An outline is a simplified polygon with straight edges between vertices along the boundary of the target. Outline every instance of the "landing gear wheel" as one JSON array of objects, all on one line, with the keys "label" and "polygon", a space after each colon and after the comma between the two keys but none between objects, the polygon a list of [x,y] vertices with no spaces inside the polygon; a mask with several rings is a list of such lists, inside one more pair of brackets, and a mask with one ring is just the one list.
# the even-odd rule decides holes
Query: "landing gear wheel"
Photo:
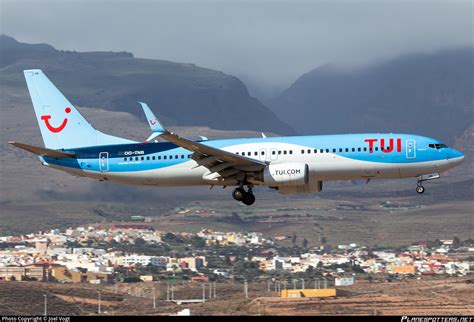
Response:
[{"label": "landing gear wheel", "polygon": [[255,203],[255,197],[252,192],[248,192],[246,193],[245,193],[241,201],[246,205],[250,206],[251,205]]},{"label": "landing gear wheel", "polygon": [[240,188],[236,188],[233,192],[232,195],[234,199],[238,201],[242,201],[243,198],[246,193],[244,189]]},{"label": "landing gear wheel", "polygon": [[416,191],[419,195],[420,194],[424,193],[425,189],[423,186],[420,185],[416,187]]}]

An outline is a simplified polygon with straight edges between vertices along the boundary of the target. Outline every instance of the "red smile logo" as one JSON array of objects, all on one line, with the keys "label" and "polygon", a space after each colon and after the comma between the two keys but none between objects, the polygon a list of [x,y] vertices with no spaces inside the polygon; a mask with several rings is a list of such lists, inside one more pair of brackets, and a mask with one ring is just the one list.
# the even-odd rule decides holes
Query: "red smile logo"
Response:
[{"label": "red smile logo", "polygon": [[[58,133],[62,131],[65,127],[68,121],[68,120],[66,117],[63,121],[58,127],[55,127],[50,124],[49,121],[51,119],[51,115],[43,115],[45,116],[41,116],[41,120],[43,120],[44,121],[46,126],[48,129],[49,130],[54,133]],[[70,113],[72,108],[66,107],[65,110],[66,113]]]},{"label": "red smile logo", "polygon": [[155,125],[156,123],[156,119],[154,120],[149,120],[149,122],[151,125]]}]

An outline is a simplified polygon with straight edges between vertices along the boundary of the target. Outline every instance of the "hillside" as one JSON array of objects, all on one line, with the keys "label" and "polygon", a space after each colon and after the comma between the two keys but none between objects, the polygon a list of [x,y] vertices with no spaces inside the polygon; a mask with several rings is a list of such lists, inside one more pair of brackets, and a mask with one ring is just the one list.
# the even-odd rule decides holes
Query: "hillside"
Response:
[{"label": "hillside", "polygon": [[280,118],[287,121],[296,131],[307,134],[373,132],[406,132],[435,137],[452,144],[456,139],[470,134],[469,126],[473,124],[474,116],[474,48],[441,51],[433,54],[416,54],[403,56],[396,59],[356,70],[346,70],[330,64],[319,67],[302,76],[279,96],[267,103]]},{"label": "hillside", "polygon": [[[22,95],[26,95],[26,85],[21,70],[33,68],[43,69],[48,76],[75,105],[100,107],[107,110],[127,112],[143,117],[137,101],[146,101],[166,125],[195,126],[205,126],[216,129],[227,130],[243,130],[272,131],[281,134],[290,134],[294,131],[286,124],[280,120],[260,102],[249,95],[246,87],[238,78],[216,71],[189,64],[177,63],[168,61],[134,58],[130,52],[88,52],[60,51],[47,44],[26,44],[4,35],[0,35],[0,81],[2,96],[14,90],[23,89]],[[2,109],[10,106],[1,106]]]},{"label": "hillside", "polygon": [[[306,201],[311,204],[296,214],[295,220],[275,229],[290,231],[314,227],[301,219],[311,209],[319,209],[326,200],[360,201],[365,204],[368,198],[373,197],[377,206],[382,200],[410,198],[410,203],[426,205],[417,216],[434,235],[440,232],[447,237],[460,233],[460,226],[467,231],[472,230],[472,221],[470,216],[473,172],[467,163],[430,185],[426,193],[421,197],[414,192],[415,183],[408,180],[373,182],[359,186],[349,182],[326,182],[323,193],[306,196],[283,196],[263,187],[257,189],[259,204],[249,210],[233,200],[230,195],[231,189],[200,187],[169,189],[112,184],[83,178],[76,178],[68,174],[41,166],[36,156],[7,144],[11,140],[37,145],[43,145],[21,69],[39,67],[36,62],[43,60],[48,67],[48,74],[77,105],[79,109],[94,126],[107,133],[137,140],[144,140],[151,133],[135,100],[122,110],[114,105],[103,104],[128,95],[127,89],[142,90],[132,81],[147,76],[142,64],[128,53],[71,53],[59,52],[47,45],[28,45],[19,43],[10,38],[0,37],[9,41],[10,55],[0,55],[0,199],[0,235],[79,225],[94,222],[106,222],[128,219],[132,215],[155,215],[163,226],[162,215],[171,214],[166,226],[171,230],[192,227],[188,221],[183,225],[174,219],[174,207],[186,205],[199,205],[204,208],[214,206],[222,216],[235,211],[268,213],[267,208],[300,208]],[[239,81],[221,73],[186,65],[176,69],[180,64],[158,61],[142,60],[160,70],[159,77],[174,79],[175,95],[167,97],[168,101],[181,100],[180,92],[186,94],[190,86],[197,86],[206,80],[216,82],[212,86],[207,83],[207,90],[224,95],[230,94],[225,80]],[[173,119],[173,110],[166,115],[164,108],[149,103],[156,113],[166,117],[162,121],[179,134],[195,140],[200,134],[211,138],[260,136],[260,131],[248,131],[245,122],[235,122],[242,129],[237,131],[222,130],[222,127],[211,125],[214,121],[219,122],[221,116],[207,108],[199,118],[210,122],[186,124],[179,114]],[[412,226],[412,222],[400,226],[383,224],[378,211],[368,211],[359,216],[375,223],[374,229],[384,231],[375,237],[364,230],[367,222],[360,220],[360,233],[377,241],[386,239],[385,227],[395,227],[394,236]],[[196,221],[199,226],[222,230],[222,223],[212,218],[205,222]],[[457,139],[458,144],[472,144],[474,126]],[[248,227],[227,227],[236,230],[244,229],[263,230],[267,225],[262,226],[250,221]],[[265,127],[273,127],[272,118],[264,119],[258,129],[272,135]],[[440,218],[448,218],[456,224],[448,227]],[[229,122],[234,122],[233,111],[225,111]],[[433,217],[433,207],[441,207],[439,217]],[[312,123],[327,126],[315,117]],[[157,74],[151,70],[148,76],[154,79]],[[216,77],[220,77],[224,80],[219,86]],[[155,93],[151,87],[148,94],[154,97]],[[299,117],[294,112],[288,120]],[[454,200],[463,202],[458,205],[450,203]],[[91,97],[96,97],[97,101],[86,101]],[[256,122],[257,118],[249,118],[248,122]],[[343,219],[353,226],[352,219]],[[107,75],[96,70],[108,70]],[[277,127],[273,132],[284,133]],[[344,238],[353,238],[361,236],[350,235]],[[334,221],[338,226],[342,217]],[[211,78],[199,77],[203,73]],[[199,101],[199,94],[192,97]],[[313,233],[308,229],[308,237]],[[341,234],[348,235],[344,229]],[[408,213],[404,218],[411,218]]]}]

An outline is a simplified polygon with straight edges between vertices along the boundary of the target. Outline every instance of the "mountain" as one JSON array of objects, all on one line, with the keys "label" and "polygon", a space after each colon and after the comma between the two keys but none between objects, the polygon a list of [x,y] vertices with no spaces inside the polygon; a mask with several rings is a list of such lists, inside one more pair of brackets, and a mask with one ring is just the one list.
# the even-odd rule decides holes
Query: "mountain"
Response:
[{"label": "mountain", "polygon": [[446,50],[430,54],[414,54],[402,56],[392,60],[355,70],[347,70],[330,64],[319,67],[302,76],[279,96],[266,103],[283,120],[287,122],[297,131],[304,134],[374,132],[406,132],[435,137],[450,143],[466,134],[473,122],[474,100],[474,48],[464,49]]},{"label": "mountain", "polygon": [[26,88],[22,70],[33,68],[42,69],[48,76],[75,105],[99,107],[109,110],[127,112],[143,117],[137,101],[146,101],[166,125],[193,126],[205,126],[216,129],[227,130],[246,130],[271,131],[281,134],[290,134],[295,132],[258,100],[250,96],[245,85],[237,78],[217,71],[193,65],[160,60],[134,58],[133,54],[126,52],[86,52],[62,51],[46,44],[25,44],[5,35],[0,35],[0,83],[3,91],[7,92],[14,88]]}]

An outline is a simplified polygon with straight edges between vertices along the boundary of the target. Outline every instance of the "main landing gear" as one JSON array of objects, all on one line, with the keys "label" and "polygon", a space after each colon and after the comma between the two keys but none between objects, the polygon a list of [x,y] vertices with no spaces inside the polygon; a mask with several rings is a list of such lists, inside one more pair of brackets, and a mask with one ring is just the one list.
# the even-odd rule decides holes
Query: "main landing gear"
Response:
[{"label": "main landing gear", "polygon": [[425,190],[425,189],[423,186],[423,182],[440,178],[440,177],[439,173],[431,173],[433,174],[422,175],[418,177],[416,192],[419,194],[423,194]]},{"label": "main landing gear", "polygon": [[245,191],[243,187],[238,187],[233,191],[232,195],[235,200],[240,201],[246,205],[251,205],[255,203],[255,197],[252,191],[252,188],[248,188],[248,191]]}]

